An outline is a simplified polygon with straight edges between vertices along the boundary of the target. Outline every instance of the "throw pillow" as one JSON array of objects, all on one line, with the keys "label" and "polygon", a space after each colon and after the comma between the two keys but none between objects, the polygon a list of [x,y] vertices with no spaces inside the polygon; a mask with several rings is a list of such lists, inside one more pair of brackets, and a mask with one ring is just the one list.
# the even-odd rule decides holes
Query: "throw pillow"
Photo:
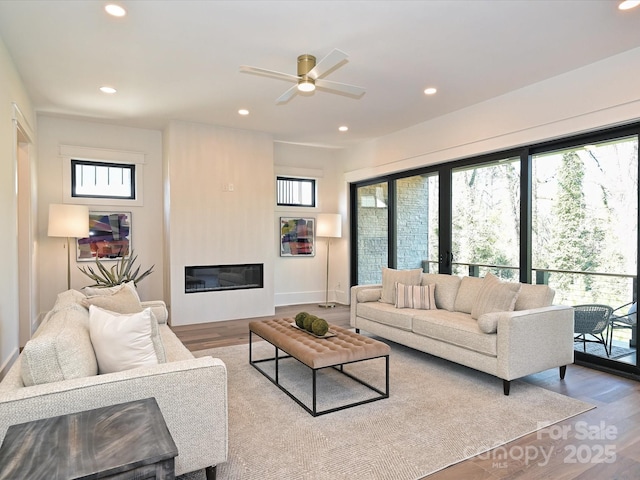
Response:
[{"label": "throw pillow", "polygon": [[427,310],[436,309],[435,300],[435,284],[421,286],[419,285],[405,285],[397,282],[396,287],[396,299],[395,308],[411,308]]},{"label": "throw pillow", "polygon": [[83,287],[82,292],[86,297],[89,297],[99,295],[110,295],[114,294],[124,287],[129,288],[135,295],[140,300],[134,281],[130,281],[111,287],[97,287],[91,286]]},{"label": "throw pillow", "polygon": [[138,296],[132,289],[125,284],[118,289],[114,293],[103,295],[95,295],[85,298],[81,303],[87,308],[92,305],[117,313],[136,313],[142,311],[143,309]]},{"label": "throw pillow", "polygon": [[472,318],[477,320],[481,315],[492,312],[513,311],[515,306],[516,300],[521,287],[521,283],[506,282],[502,282],[495,276],[489,273],[485,277],[474,303],[471,312]]},{"label": "throw pillow", "polygon": [[161,363],[165,361],[164,349],[160,340],[157,322],[149,307],[135,314],[116,314],[90,304],[89,311],[89,330],[98,365],[98,370],[100,374],[116,372],[143,366]]},{"label": "throw pillow", "polygon": [[384,267],[382,273],[382,294],[379,301],[385,303],[395,305],[396,301],[396,283],[401,283],[405,285],[420,285],[422,269],[401,270],[397,270]]}]

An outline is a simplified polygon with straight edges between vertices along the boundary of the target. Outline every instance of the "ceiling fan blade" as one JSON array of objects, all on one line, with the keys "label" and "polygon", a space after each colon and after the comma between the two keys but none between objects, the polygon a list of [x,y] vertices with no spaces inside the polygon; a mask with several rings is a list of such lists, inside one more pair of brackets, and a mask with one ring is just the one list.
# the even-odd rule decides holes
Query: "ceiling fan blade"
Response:
[{"label": "ceiling fan blade", "polygon": [[289,81],[298,82],[299,78],[298,76],[290,74],[275,71],[261,68],[242,65],[240,68],[240,72],[272,77],[273,78]]},{"label": "ceiling fan blade", "polygon": [[316,87],[323,88],[329,90],[335,91],[357,97],[362,96],[366,92],[365,88],[353,85],[336,82],[322,79],[316,79],[315,82]]},{"label": "ceiling fan blade", "polygon": [[276,104],[283,104],[287,102],[297,93],[298,89],[297,90],[297,85],[294,85],[283,93],[276,101]]},{"label": "ceiling fan blade", "polygon": [[335,49],[318,62],[313,69],[309,71],[307,75],[315,80],[322,76],[324,74],[331,70],[339,64],[348,58],[347,54],[338,49]]}]

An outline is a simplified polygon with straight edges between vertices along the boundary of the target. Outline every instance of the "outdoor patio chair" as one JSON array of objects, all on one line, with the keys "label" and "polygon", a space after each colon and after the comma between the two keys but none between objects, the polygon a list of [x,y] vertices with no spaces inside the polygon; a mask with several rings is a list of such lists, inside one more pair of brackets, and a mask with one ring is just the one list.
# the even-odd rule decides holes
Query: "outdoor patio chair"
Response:
[{"label": "outdoor patio chair", "polygon": [[[609,341],[609,351],[611,352],[614,329],[632,329],[632,339],[629,345],[634,346],[633,341],[635,338],[635,333],[633,330],[637,324],[637,302],[630,302],[619,307],[614,310],[610,318]],[[622,313],[627,307],[629,307],[626,314]]]},{"label": "outdoor patio chair", "polygon": [[613,310],[610,306],[599,304],[586,304],[574,306],[574,334],[575,332],[574,342],[583,342],[583,350],[586,354],[586,346],[587,342],[602,344],[608,358],[610,354],[608,346],[608,328],[610,324],[610,320]]}]

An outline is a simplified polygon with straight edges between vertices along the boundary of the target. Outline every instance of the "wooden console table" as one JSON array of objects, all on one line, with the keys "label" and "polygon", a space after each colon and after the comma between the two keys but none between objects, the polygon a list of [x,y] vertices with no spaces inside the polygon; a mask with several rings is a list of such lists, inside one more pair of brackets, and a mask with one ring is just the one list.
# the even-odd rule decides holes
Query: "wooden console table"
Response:
[{"label": "wooden console table", "polygon": [[171,480],[175,478],[174,459],[178,452],[154,397],[141,400],[10,426],[0,448],[0,479],[60,480],[81,479],[144,479]]}]

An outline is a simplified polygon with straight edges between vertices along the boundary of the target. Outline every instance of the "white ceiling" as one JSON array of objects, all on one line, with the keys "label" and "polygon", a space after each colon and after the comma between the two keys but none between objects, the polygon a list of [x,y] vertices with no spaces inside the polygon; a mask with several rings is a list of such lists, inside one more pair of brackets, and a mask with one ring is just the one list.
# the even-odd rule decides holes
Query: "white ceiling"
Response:
[{"label": "white ceiling", "polygon": [[[322,1],[169,1],[127,0],[117,1],[129,11],[125,18],[112,18],[103,12],[104,1],[0,0],[0,32],[38,112],[161,130],[171,119],[268,132],[278,141],[344,148],[413,125],[640,46],[640,8],[621,13],[615,0],[588,0]],[[285,81],[238,72],[242,64],[296,74],[296,56],[307,52],[321,58],[337,47],[349,55],[348,61],[324,78],[366,87],[366,95],[356,99],[319,90],[307,96],[298,95],[283,106],[274,102],[291,84]],[[102,84],[116,87],[119,93],[110,96],[97,91]],[[439,88],[435,97],[422,94],[427,85]],[[252,114],[243,118],[236,113],[239,108],[248,108]],[[351,128],[346,134],[336,130],[344,123]]]}]

